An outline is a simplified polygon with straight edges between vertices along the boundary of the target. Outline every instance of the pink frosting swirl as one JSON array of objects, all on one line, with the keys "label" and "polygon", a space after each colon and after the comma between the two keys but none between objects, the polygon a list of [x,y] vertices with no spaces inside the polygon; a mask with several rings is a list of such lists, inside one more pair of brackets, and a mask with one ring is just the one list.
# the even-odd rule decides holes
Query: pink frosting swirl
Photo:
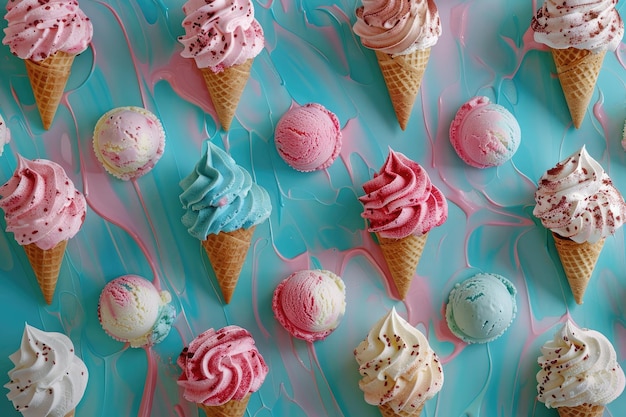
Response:
[{"label": "pink frosting swirl", "polygon": [[86,213],[86,202],[84,197],[76,188],[62,167],[54,162],[43,159],[28,160],[18,155],[18,165],[12,177],[5,184],[0,187],[0,207],[4,210],[7,227],[7,231],[14,233],[16,241],[21,245],[34,243],[44,251],[52,248],[62,241],[72,238],[79,230],[83,223]]},{"label": "pink frosting swirl", "polygon": [[59,50],[70,54],[78,54],[84,51],[91,41],[93,34],[93,27],[90,20],[79,7],[77,0],[51,0],[47,1],[33,0],[9,0],[6,7],[8,12],[5,17],[8,23],[3,44],[9,45],[12,53],[22,59],[29,59],[35,61],[41,61],[54,54]]},{"label": "pink frosting swirl", "polygon": [[542,7],[538,9],[531,23],[535,41],[545,44],[556,49],[565,49],[571,47],[593,51],[608,50],[615,51],[619,45],[624,34],[624,24],[616,8],[617,0],[546,0]]},{"label": "pink frosting swirl", "polygon": [[251,335],[248,331],[240,327],[232,325],[218,330],[209,329],[194,339],[180,354],[177,363],[183,371],[177,382],[184,390],[183,395],[188,401],[209,406],[221,405],[231,400],[242,400],[246,395],[259,389],[268,373],[268,368],[263,358],[258,351]]},{"label": "pink frosting swirl", "polygon": [[183,6],[183,10],[186,16],[182,23],[185,32],[184,36],[179,37],[179,42],[185,46],[180,56],[194,59],[198,68],[209,68],[215,72],[219,72],[228,67],[242,64],[246,61],[258,55],[264,47],[264,36],[262,28],[254,16],[254,8],[251,0],[188,0]]},{"label": "pink frosting swirl", "polygon": [[411,160],[401,153],[390,150],[388,157],[380,172],[362,186],[366,194],[358,199],[364,204],[363,217],[369,220],[370,226],[369,231],[386,238],[399,239],[412,235],[420,236],[427,233],[434,227],[441,225],[447,219],[448,211],[447,201],[441,191],[432,184],[426,171],[417,163]]},{"label": "pink frosting swirl", "polygon": [[353,27],[354,32],[360,37],[363,45],[368,48],[392,55],[401,55],[408,54],[416,50],[429,48],[436,44],[441,33],[441,23],[437,8],[432,0],[362,0],[363,5],[356,10],[357,20]]}]

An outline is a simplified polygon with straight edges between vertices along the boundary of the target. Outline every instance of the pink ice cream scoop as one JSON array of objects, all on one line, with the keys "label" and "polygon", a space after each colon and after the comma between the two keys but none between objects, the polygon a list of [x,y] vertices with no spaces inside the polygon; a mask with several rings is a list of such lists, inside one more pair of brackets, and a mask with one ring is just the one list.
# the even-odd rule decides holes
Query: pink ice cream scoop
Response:
[{"label": "pink ice cream scoop", "polygon": [[521,134],[520,127],[515,117],[503,106],[493,103],[486,97],[479,96],[471,99],[460,107],[450,127],[449,133],[451,144],[461,159],[467,164],[477,168],[484,168],[502,165],[512,157],[517,150],[521,140]]},{"label": "pink ice cream scoop", "polygon": [[275,289],[272,302],[272,309],[277,320],[292,336],[309,342],[324,339],[337,328],[345,312],[346,305],[345,298],[345,285],[339,276],[327,270],[302,270],[292,274],[280,283]]},{"label": "pink ice cream scoop", "polygon": [[143,108],[130,106],[112,109],[101,117],[95,127],[93,137],[93,146],[96,156],[108,173],[123,180],[136,179],[149,172],[156,164],[163,154],[165,143],[165,133],[159,119],[151,112]]},{"label": "pink ice cream scoop", "polygon": [[116,340],[129,343],[131,347],[149,346],[161,342],[168,334],[175,317],[175,310],[171,303],[171,295],[166,291],[158,291],[150,281],[135,275],[125,275],[112,280],[104,287],[99,298],[98,315],[101,325],[107,334]]},{"label": "pink ice cream scoop", "polygon": [[342,146],[342,136],[340,124],[336,115],[318,103],[310,103],[303,106],[293,107],[283,115],[276,126],[275,135],[275,144],[279,154],[286,163],[298,171],[307,172],[324,169],[330,166],[338,156]]}]

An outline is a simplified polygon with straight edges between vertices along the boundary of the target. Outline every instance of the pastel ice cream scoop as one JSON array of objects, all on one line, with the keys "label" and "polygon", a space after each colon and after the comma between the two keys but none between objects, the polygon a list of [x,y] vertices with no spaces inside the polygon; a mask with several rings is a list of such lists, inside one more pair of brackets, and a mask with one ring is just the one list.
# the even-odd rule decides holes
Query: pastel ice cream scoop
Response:
[{"label": "pastel ice cream scoop", "polygon": [[163,154],[165,143],[165,132],[159,119],[152,112],[140,107],[129,106],[115,108],[104,114],[98,121],[95,127],[93,137],[93,148],[96,156],[108,173],[122,180],[129,180],[139,178],[152,170]]},{"label": "pastel ice cream scoop", "polygon": [[308,172],[327,168],[335,161],[341,149],[342,139],[341,127],[337,116],[318,103],[310,103],[303,106],[293,107],[284,114],[276,125],[275,134],[275,145],[279,154],[284,161],[293,168],[299,171]]},{"label": "pastel ice cream scoop", "polygon": [[1,115],[0,116],[0,156],[3,154],[4,146],[10,142],[11,136],[9,128],[8,128],[6,123]]},{"label": "pastel ice cream scoop", "polygon": [[83,362],[76,354],[72,341],[64,334],[56,332],[46,332],[26,324],[24,330],[20,347],[17,351],[8,357],[15,366],[8,372],[10,381],[3,386],[8,389],[7,397],[24,417],[59,416],[73,416],[76,407],[83,397],[87,384],[89,375],[87,368]]},{"label": "pastel ice cream scoop", "polygon": [[615,349],[606,336],[595,330],[580,328],[569,319],[541,348],[541,355],[537,358],[541,370],[536,374],[538,398],[548,408],[557,408],[560,415],[583,416],[602,416],[605,405],[622,395],[626,381],[625,374],[618,361]]},{"label": "pastel ice cream scoop", "polygon": [[337,328],[345,312],[346,305],[345,298],[345,287],[342,279],[331,271],[323,270],[302,270],[292,274],[282,281],[275,289],[272,302],[272,309],[277,320],[292,336],[310,342],[324,339]]},{"label": "pastel ice cream scoop", "polygon": [[449,130],[450,142],[458,155],[466,164],[479,168],[498,166],[509,160],[516,152],[521,140],[521,130],[516,118],[503,106],[493,103],[486,97],[480,96],[471,99],[462,105],[457,112]]},{"label": "pastel ice cream scoop", "polygon": [[112,280],[104,287],[99,298],[98,315],[101,325],[107,334],[116,340],[127,343],[132,347],[138,347],[149,346],[161,342],[168,334],[176,315],[174,307],[170,304],[172,296],[166,291],[158,291],[150,281],[135,275],[125,275]]},{"label": "pastel ice cream scoop", "polygon": [[481,273],[455,285],[449,295],[449,299],[446,309],[446,320],[451,331],[462,340],[467,343],[484,343],[492,341],[501,336],[511,324],[517,312],[517,306],[515,297],[517,292],[513,284],[505,278],[496,274],[487,274]]}]

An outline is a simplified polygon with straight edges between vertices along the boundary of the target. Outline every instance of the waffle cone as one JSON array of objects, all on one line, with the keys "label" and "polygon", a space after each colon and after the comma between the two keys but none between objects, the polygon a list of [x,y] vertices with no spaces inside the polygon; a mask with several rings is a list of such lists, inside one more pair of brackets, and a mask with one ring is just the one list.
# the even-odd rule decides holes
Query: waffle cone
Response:
[{"label": "waffle cone", "polygon": [[226,68],[222,71],[217,73],[208,68],[201,69],[204,80],[209,92],[219,120],[224,130],[229,130],[232,121],[237,107],[246,84],[249,78],[253,59],[251,58],[242,64]]},{"label": "waffle cone", "polygon": [[604,238],[595,243],[591,244],[586,242],[580,244],[575,242],[570,239],[564,238],[552,232],[554,239],[556,248],[558,253],[575,300],[577,304],[582,304],[585,292],[595,266],[604,244],[605,240]]},{"label": "waffle cone", "polygon": [[606,51],[602,51],[596,53],[586,50],[571,48],[565,49],[552,49],[552,55],[556,65],[557,73],[575,127],[579,128],[581,125],[592,97],[600,70],[602,66]]},{"label": "waffle cone", "polygon": [[217,234],[210,234],[202,243],[212,266],[226,303],[229,304],[233,294],[242,268],[250,246],[255,226],[248,229],[238,229],[232,232],[221,232]]},{"label": "waffle cone", "polygon": [[414,276],[415,272],[425,246],[428,234],[417,236],[411,235],[401,239],[391,239],[382,237],[377,234],[378,242],[401,300],[404,300],[407,294]]},{"label": "waffle cone", "polygon": [[51,125],[57,110],[68,80],[75,55],[59,51],[40,62],[36,62],[31,60],[25,60],[26,68],[29,79],[44,128],[47,130]]},{"label": "waffle cone", "polygon": [[49,304],[51,304],[57,283],[60,269],[68,240],[64,240],[51,249],[47,250],[43,250],[33,243],[23,246],[30,263],[35,274],[36,278],[44,296],[45,301]]},{"label": "waffle cone", "polygon": [[250,394],[248,394],[241,400],[231,400],[224,404],[219,406],[209,406],[202,404],[198,404],[199,408],[201,408],[205,413],[207,417],[239,417],[243,416],[245,412],[250,398]]},{"label": "waffle cone", "polygon": [[575,407],[561,407],[557,408],[560,417],[601,417],[603,414],[605,406],[600,405],[583,404]]},{"label": "waffle cone", "polygon": [[413,108],[429,58],[430,52],[430,48],[417,50],[409,54],[392,57],[391,55],[376,51],[376,56],[390,96],[395,113],[402,130],[405,130]]},{"label": "waffle cone", "polygon": [[410,410],[402,410],[397,413],[387,404],[383,404],[378,407],[383,417],[419,417],[422,411],[424,404],[417,408]]}]

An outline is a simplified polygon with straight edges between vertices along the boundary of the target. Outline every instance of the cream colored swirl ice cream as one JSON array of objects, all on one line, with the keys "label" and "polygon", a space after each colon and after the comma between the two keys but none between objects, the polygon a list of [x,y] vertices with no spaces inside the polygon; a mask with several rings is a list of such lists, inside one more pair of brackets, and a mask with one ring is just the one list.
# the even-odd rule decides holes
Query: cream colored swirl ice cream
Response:
[{"label": "cream colored swirl ice cream", "polygon": [[624,34],[624,24],[616,8],[617,0],[546,0],[536,13],[532,20],[531,27],[534,32],[534,40],[556,49],[563,49],[571,47],[593,51],[606,50],[615,51],[619,45]]},{"label": "cream colored swirl ice cream", "polygon": [[78,232],[84,221],[86,213],[86,202],[84,196],[75,188],[73,183],[61,166],[53,161],[42,159],[28,160],[18,154],[18,165],[13,175],[4,185],[0,186],[0,206],[4,211],[8,231],[13,233],[16,240],[20,245],[34,244],[44,250],[51,249],[61,242],[70,239]]},{"label": "cream colored swirl ice cream", "polygon": [[10,381],[4,386],[10,390],[7,396],[17,410],[25,417],[64,417],[74,410],[82,398],[88,381],[88,371],[82,360],[76,356],[73,343],[67,336],[61,333],[43,331],[26,324],[23,335],[20,348],[9,357],[14,366],[9,372]]},{"label": "cream colored swirl ice cream", "polygon": [[625,384],[625,375],[617,360],[617,355],[610,341],[598,331],[579,328],[569,319],[560,330],[556,332],[553,339],[546,342],[541,348],[541,356],[537,359],[541,369],[536,375],[537,382],[538,400],[542,402],[549,408],[603,406],[614,400],[623,392]]},{"label": "cream colored swirl ice cream", "polygon": [[148,173],[156,164],[164,153],[165,135],[161,122],[152,112],[140,107],[129,106],[115,108],[105,113],[98,121],[94,129],[93,140],[93,148],[96,156],[108,173],[123,180],[136,179]]},{"label": "cream colored swirl ice cream", "polygon": [[293,273],[283,280],[275,289],[272,301],[272,308],[277,321],[294,337],[310,342],[324,339],[338,327],[345,312],[346,307],[345,296],[345,286],[341,278],[333,272],[325,270],[301,270]]},{"label": "cream colored swirl ice cream", "polygon": [[10,130],[7,125],[2,116],[0,114],[0,156],[3,154],[4,146],[10,142],[11,137]]},{"label": "cream colored swirl ice cream", "polygon": [[594,243],[614,233],[623,223],[626,218],[626,205],[624,199],[600,164],[587,153],[585,146],[549,170],[540,178],[535,197],[536,204],[532,214],[539,218],[544,226],[559,235],[579,243],[587,242]]},{"label": "cream colored swirl ice cream", "polygon": [[9,45],[12,53],[22,59],[29,59],[35,61],[42,61],[59,51],[72,55],[81,53],[88,47],[93,35],[93,27],[90,20],[79,7],[78,0],[51,0],[47,1],[33,0],[9,0],[6,6],[7,10],[5,17],[9,26],[4,30],[5,34],[2,44]]},{"label": "cream colored swirl ice cream", "polygon": [[391,1],[384,0],[362,0],[363,5],[356,10],[357,19],[353,27],[354,33],[360,37],[363,46],[389,55],[406,55],[418,49],[426,49],[435,45],[441,33],[441,22],[435,3],[431,0]]},{"label": "cream colored swirl ice cream", "polygon": [[422,408],[425,402],[436,395],[442,388],[444,381],[443,369],[437,355],[432,349],[424,335],[396,313],[393,307],[387,314],[372,327],[365,340],[358,345],[354,352],[362,378],[359,382],[359,387],[364,393],[365,401],[370,404],[392,410],[399,415],[411,415]]},{"label": "cream colored swirl ice cream", "polygon": [[187,400],[202,406],[217,407],[233,401],[247,401],[249,394],[257,391],[264,381],[269,369],[263,358],[257,349],[251,334],[246,330],[238,326],[230,325],[218,330],[210,329],[197,336],[181,353],[178,358],[177,363],[182,371],[177,383],[183,389],[183,397]]}]

